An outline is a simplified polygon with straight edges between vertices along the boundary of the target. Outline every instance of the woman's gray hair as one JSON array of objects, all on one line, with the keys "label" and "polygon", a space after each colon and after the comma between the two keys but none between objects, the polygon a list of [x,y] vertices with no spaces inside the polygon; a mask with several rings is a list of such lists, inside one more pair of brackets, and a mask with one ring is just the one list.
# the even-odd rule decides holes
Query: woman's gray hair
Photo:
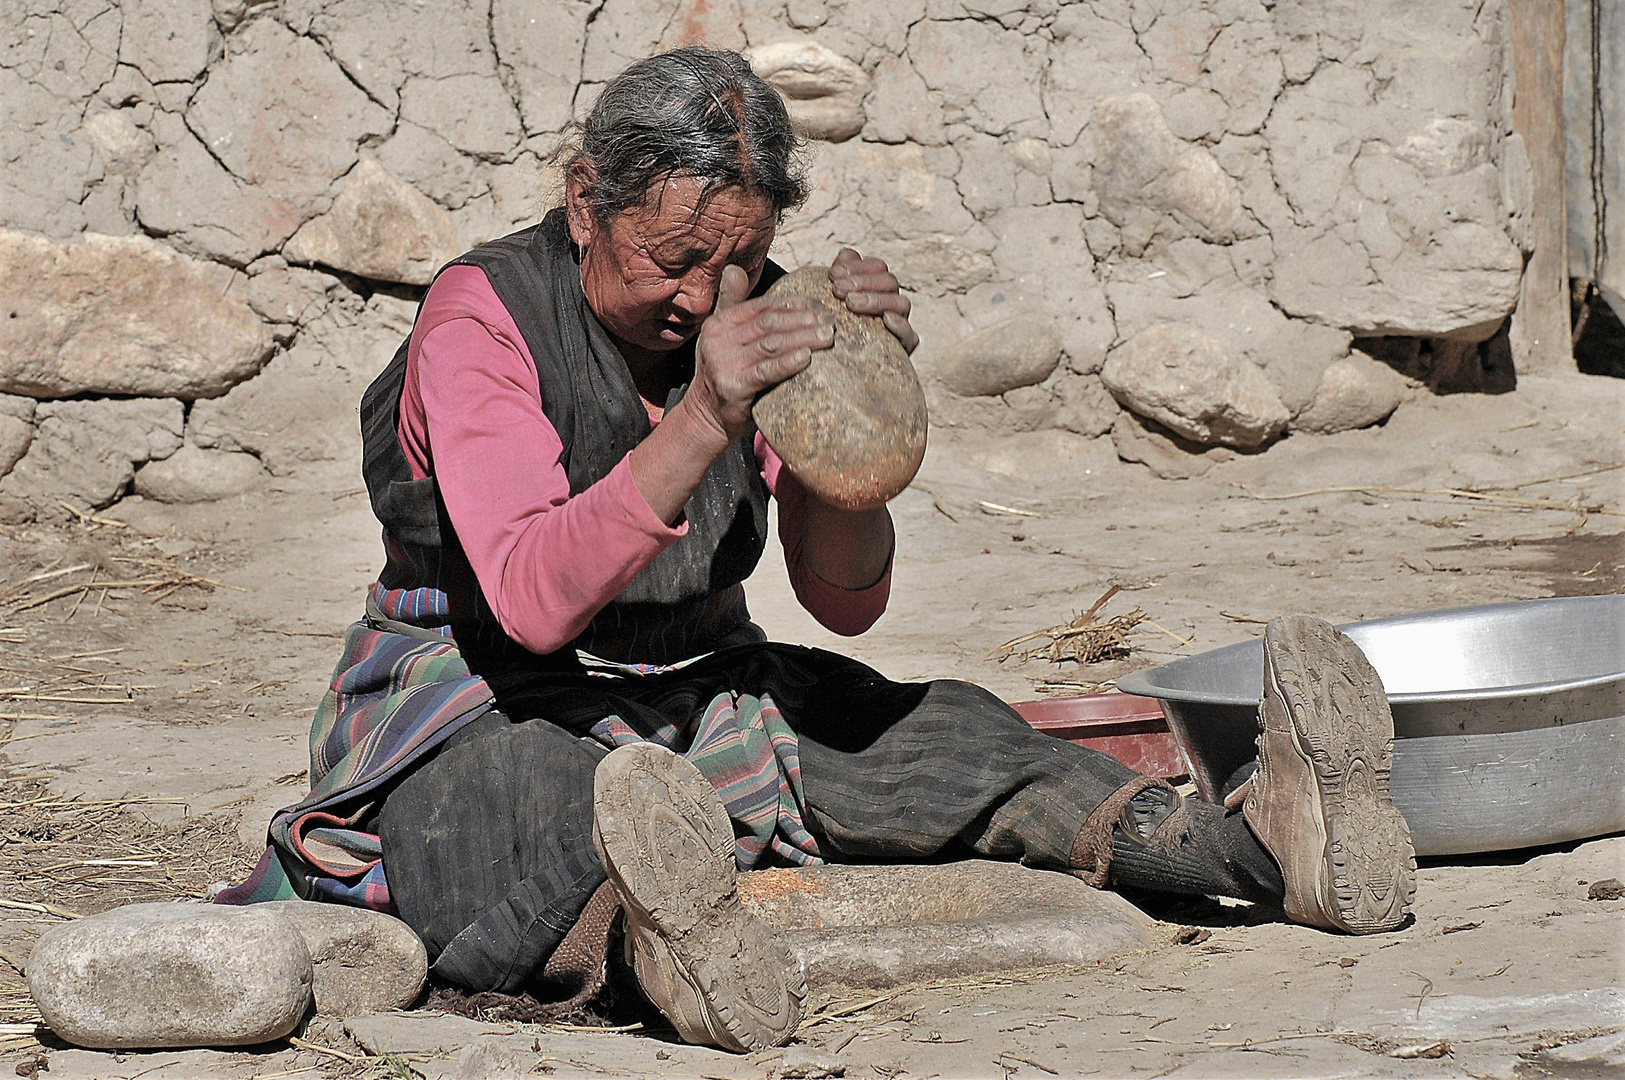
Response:
[{"label": "woman's gray hair", "polygon": [[775,90],[753,72],[739,53],[689,45],[634,63],[607,84],[586,119],[568,167],[585,162],[593,171],[588,198],[593,214],[603,223],[627,209],[647,204],[652,185],[676,174],[701,179],[705,192],[733,187],[762,194],[778,217],[802,203],[808,192],[803,140],[793,132],[785,105]]}]

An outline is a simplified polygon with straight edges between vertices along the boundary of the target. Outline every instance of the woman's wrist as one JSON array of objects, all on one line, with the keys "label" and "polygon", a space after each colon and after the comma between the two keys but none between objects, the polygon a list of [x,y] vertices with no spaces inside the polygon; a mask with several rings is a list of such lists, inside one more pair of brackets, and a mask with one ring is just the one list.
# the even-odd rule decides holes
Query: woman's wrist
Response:
[{"label": "woman's wrist", "polygon": [[809,492],[805,502],[802,530],[802,557],[807,567],[828,584],[851,591],[872,587],[883,577],[890,562],[895,542],[893,524],[887,507],[858,511],[846,511],[822,502]]},{"label": "woman's wrist", "polygon": [[651,434],[629,453],[629,464],[635,485],[655,514],[668,525],[675,523],[712,464],[731,442],[725,431],[701,409],[685,408],[689,401],[686,397],[667,413]]}]

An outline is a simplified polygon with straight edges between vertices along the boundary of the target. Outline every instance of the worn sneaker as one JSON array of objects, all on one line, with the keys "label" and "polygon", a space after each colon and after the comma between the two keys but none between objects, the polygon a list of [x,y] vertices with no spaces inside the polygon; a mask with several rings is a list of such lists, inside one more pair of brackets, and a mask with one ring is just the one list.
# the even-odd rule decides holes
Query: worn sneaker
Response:
[{"label": "worn sneaker", "polygon": [[1242,807],[1246,822],[1280,866],[1285,884],[1284,910],[1293,921],[1360,935],[1395,929],[1405,921],[1415,894],[1415,856],[1408,826],[1391,801],[1389,786],[1393,733],[1392,717],[1379,676],[1353,641],[1330,625],[1308,616],[1290,615],[1270,621],[1264,636],[1265,682],[1260,711],[1259,764]]},{"label": "worn sneaker", "polygon": [[689,761],[661,747],[641,742],[616,749],[597,766],[594,783],[594,844],[602,864],[625,909],[628,959],[644,992],[687,1042],[745,1052],[788,1043],[802,1017],[807,984],[797,960],[763,923],[742,908],[736,888],[735,843],[731,823],[711,784]]}]

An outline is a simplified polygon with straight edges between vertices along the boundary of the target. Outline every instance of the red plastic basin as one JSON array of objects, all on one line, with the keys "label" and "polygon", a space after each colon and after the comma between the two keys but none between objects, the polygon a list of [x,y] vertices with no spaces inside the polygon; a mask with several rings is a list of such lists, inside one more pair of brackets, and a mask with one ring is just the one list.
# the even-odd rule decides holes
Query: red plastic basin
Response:
[{"label": "red plastic basin", "polygon": [[1033,728],[1060,739],[1106,753],[1139,773],[1164,777],[1185,776],[1189,771],[1157,699],[1112,692],[1099,694],[1018,702],[1012,705]]}]

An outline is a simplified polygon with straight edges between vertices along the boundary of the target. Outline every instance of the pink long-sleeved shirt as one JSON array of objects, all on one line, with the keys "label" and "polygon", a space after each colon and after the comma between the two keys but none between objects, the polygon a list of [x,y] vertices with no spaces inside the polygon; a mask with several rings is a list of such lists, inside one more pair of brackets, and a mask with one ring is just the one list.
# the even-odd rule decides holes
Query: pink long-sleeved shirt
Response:
[{"label": "pink long-sleeved shirt", "polygon": [[[659,519],[636,486],[626,458],[588,489],[572,497],[567,474],[559,459],[563,443],[543,410],[534,360],[514,321],[478,267],[457,266],[446,269],[431,287],[411,335],[398,434],[415,479],[434,476],[453,525],[485,597],[508,636],[530,651],[545,655],[567,645],[653,558],[687,532],[687,522],[672,528]],[[864,633],[884,611],[889,595],[891,566],[873,587],[846,591],[823,580],[806,565],[801,547],[806,491],[758,433],[754,447],[764,480],[779,504],[780,534],[791,584],[800,603],[827,629],[848,636]]]}]

